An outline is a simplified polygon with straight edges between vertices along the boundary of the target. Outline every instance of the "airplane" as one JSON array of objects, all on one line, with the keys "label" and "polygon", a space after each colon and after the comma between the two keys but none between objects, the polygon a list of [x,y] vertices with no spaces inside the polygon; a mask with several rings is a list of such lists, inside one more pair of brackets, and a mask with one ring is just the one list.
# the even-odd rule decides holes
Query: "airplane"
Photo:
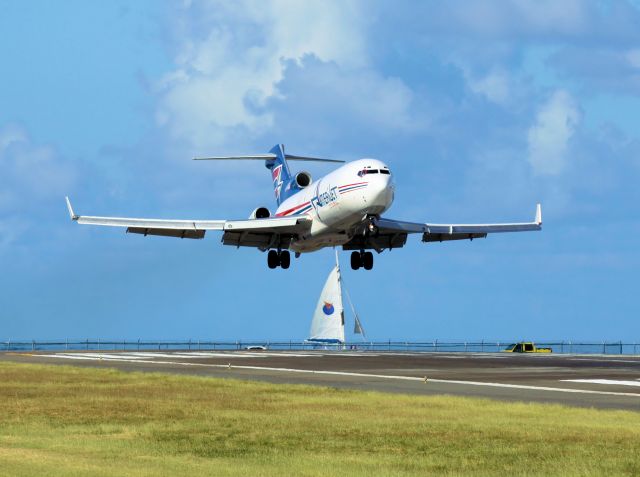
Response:
[{"label": "airplane", "polygon": [[377,159],[360,159],[345,164],[314,182],[308,172],[290,173],[289,161],[309,161],[333,163],[346,163],[338,160],[292,155],[285,153],[284,145],[278,143],[266,154],[195,158],[195,160],[264,160],[266,168],[270,170],[277,207],[274,213],[264,206],[255,208],[246,220],[181,220],[83,216],[75,214],[68,196],[66,202],[71,220],[81,224],[118,227],[126,227],[126,233],[196,239],[203,239],[207,231],[222,231],[222,244],[238,247],[252,247],[267,253],[267,267],[288,269],[291,262],[290,250],[295,253],[295,257],[327,247],[341,247],[346,251],[351,251],[351,269],[372,270],[374,261],[372,250],[378,253],[404,247],[409,234],[422,234],[422,241],[427,243],[480,238],[484,238],[491,233],[538,231],[542,228],[541,205],[537,204],[534,222],[486,224],[437,224],[394,220],[382,216],[394,202],[395,186],[392,172],[386,164]]}]

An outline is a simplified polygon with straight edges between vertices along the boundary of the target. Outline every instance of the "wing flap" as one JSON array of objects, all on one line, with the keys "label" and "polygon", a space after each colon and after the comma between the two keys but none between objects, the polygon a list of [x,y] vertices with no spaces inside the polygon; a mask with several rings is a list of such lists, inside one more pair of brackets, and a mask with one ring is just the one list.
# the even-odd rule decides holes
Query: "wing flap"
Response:
[{"label": "wing flap", "polygon": [[307,233],[311,225],[311,219],[304,217],[280,217],[265,219],[230,221],[225,225],[225,230],[222,240],[223,244],[238,247],[254,247],[264,250],[272,248],[288,249],[294,239]]},{"label": "wing flap", "polygon": [[205,230],[179,229],[144,228],[136,227],[128,227],[126,231],[128,233],[141,234],[145,236],[150,235],[194,239],[202,239],[205,235]]},{"label": "wing flap", "polygon": [[223,246],[224,245],[239,247],[253,247],[262,250],[267,250],[271,248],[288,249],[295,235],[291,234],[260,233],[238,232],[224,232],[222,239]]},{"label": "wing flap", "polygon": [[485,233],[456,233],[452,234],[436,233],[424,233],[422,240],[424,242],[438,242],[456,240],[472,240],[475,238],[486,238],[487,234]]},{"label": "wing flap", "polygon": [[348,242],[344,244],[342,248],[346,251],[351,250],[367,250],[372,249],[380,252],[386,249],[390,250],[396,248],[402,248],[406,243],[407,237],[407,233],[399,232],[392,232],[390,233],[381,231],[374,236],[369,235],[367,236],[360,234],[356,235]]}]

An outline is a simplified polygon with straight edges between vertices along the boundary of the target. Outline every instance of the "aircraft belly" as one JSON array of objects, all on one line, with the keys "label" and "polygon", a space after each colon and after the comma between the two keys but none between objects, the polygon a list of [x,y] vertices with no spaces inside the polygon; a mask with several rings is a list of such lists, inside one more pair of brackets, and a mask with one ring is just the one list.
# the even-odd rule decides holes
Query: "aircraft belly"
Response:
[{"label": "aircraft belly", "polygon": [[342,246],[350,241],[350,236],[345,232],[332,232],[334,231],[314,236],[292,241],[290,247],[294,252],[305,253],[316,251],[325,247]]}]

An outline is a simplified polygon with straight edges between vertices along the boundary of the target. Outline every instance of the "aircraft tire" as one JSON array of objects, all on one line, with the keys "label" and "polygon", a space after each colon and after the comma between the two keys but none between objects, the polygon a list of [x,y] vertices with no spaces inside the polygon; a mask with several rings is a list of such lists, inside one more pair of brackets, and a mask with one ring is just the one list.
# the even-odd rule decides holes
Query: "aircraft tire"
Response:
[{"label": "aircraft tire", "polygon": [[277,268],[280,263],[280,260],[277,251],[273,250],[269,250],[267,260],[269,269],[273,269]]},{"label": "aircraft tire", "polygon": [[371,270],[373,267],[374,260],[372,252],[368,251],[370,252],[364,252],[362,255],[362,260],[363,268],[366,270]]},{"label": "aircraft tire", "polygon": [[280,266],[284,269],[288,269],[290,265],[291,260],[290,256],[290,252],[286,250],[285,250],[280,253]]},{"label": "aircraft tire", "polygon": [[357,270],[361,267],[362,263],[361,256],[359,252],[354,251],[353,253],[352,251],[351,257],[350,264],[351,262],[351,267],[353,270]]}]

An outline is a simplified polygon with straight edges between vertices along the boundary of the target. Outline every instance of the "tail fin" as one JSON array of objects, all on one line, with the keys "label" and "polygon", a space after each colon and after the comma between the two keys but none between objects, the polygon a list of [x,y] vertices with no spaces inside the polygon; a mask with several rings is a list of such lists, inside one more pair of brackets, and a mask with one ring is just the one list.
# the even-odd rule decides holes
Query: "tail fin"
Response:
[{"label": "tail fin", "polygon": [[276,156],[265,160],[265,165],[271,172],[275,196],[278,206],[286,198],[282,190],[285,187],[290,183],[291,175],[285,156],[284,145],[280,144],[276,144],[269,152]]},{"label": "tail fin", "polygon": [[291,174],[286,160],[301,161],[325,162],[332,163],[343,163],[343,160],[338,160],[296,155],[285,154],[284,149],[284,145],[278,144],[272,148],[268,154],[260,154],[232,156],[197,157],[193,160],[265,160],[265,165],[271,171],[275,195],[278,205],[289,196],[296,192],[295,188],[291,186]]}]

